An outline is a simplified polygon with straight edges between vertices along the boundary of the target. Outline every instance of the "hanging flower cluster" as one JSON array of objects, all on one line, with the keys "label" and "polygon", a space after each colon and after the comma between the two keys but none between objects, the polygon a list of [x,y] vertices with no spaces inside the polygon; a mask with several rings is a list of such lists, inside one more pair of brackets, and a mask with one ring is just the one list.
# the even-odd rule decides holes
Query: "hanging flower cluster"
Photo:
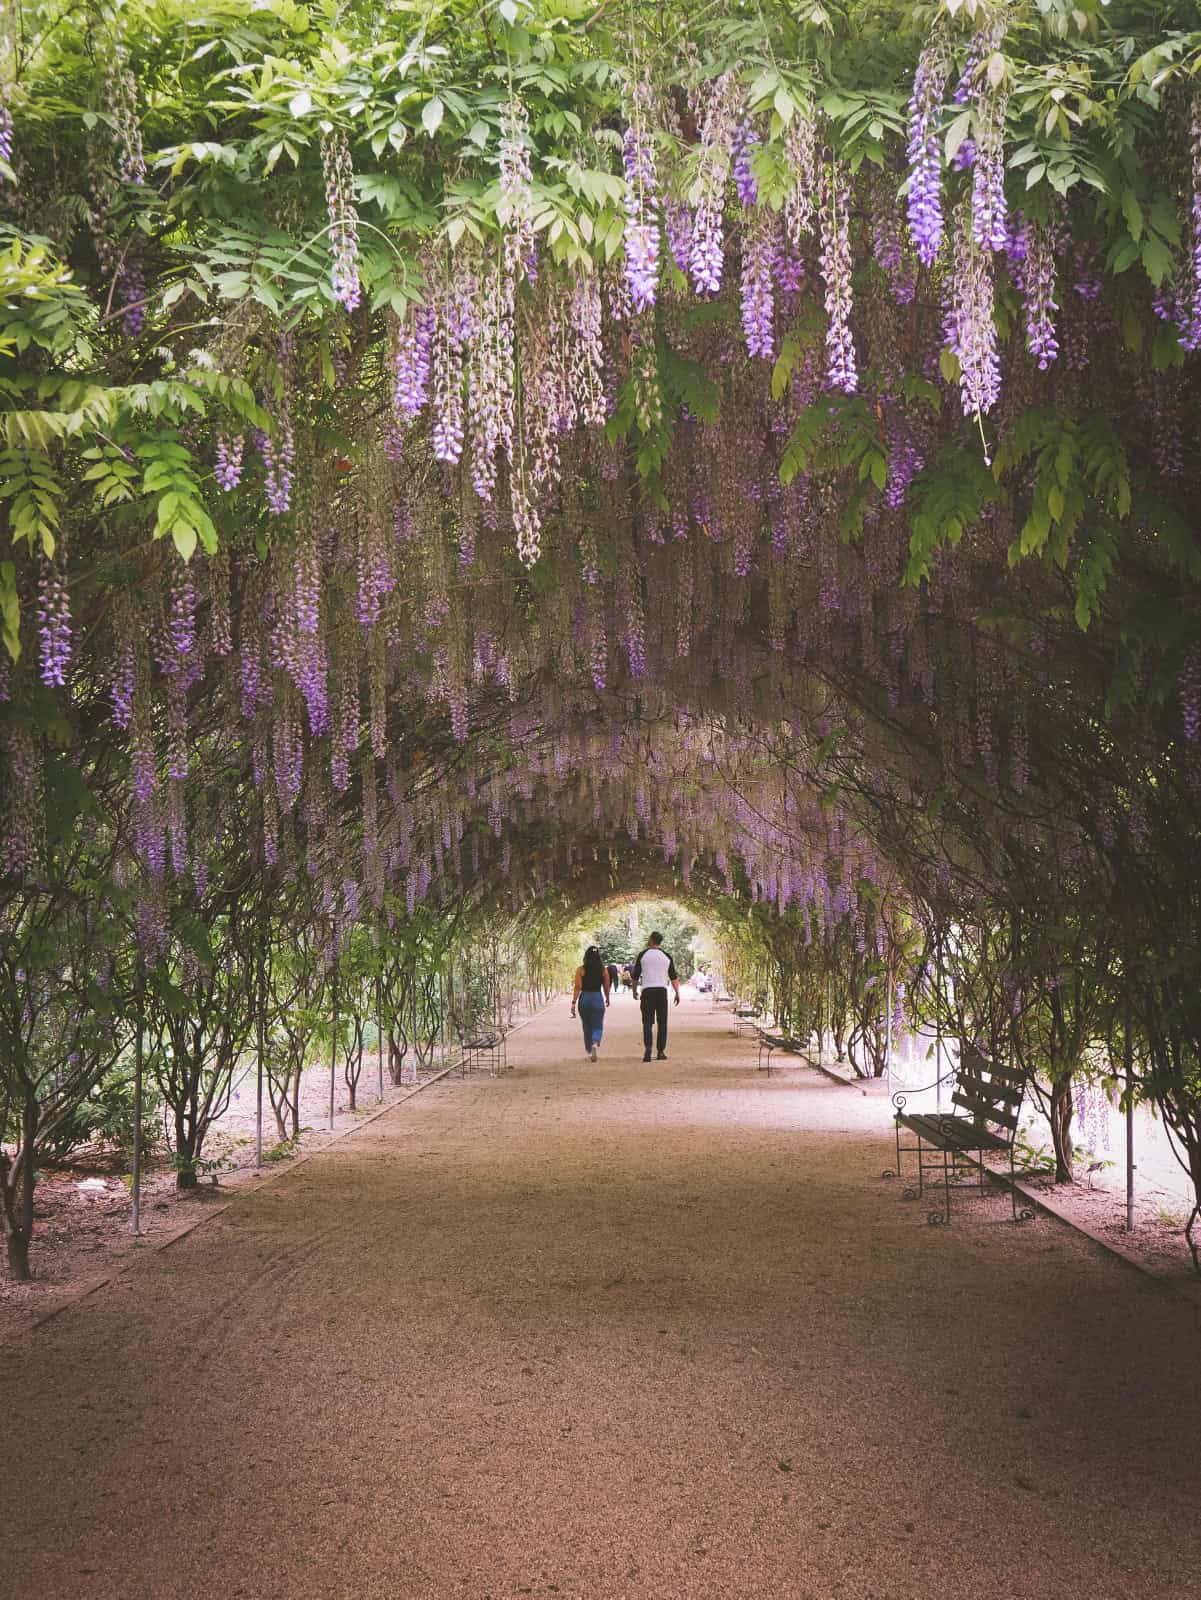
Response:
[{"label": "hanging flower cluster", "polygon": [[623,157],[626,183],[625,200],[626,219],[624,238],[626,280],[634,309],[640,312],[654,305],[657,294],[660,238],[655,212],[657,201],[657,181],[653,148],[646,129],[645,118],[648,96],[644,86],[640,86],[633,100],[633,113],[623,139]]},{"label": "hanging flower cluster", "polygon": [[322,143],[322,156],[329,223],[329,238],[333,257],[332,288],[334,299],[348,312],[356,311],[362,298],[358,269],[358,217],[354,199],[353,168],[348,140],[343,132],[327,134]]},{"label": "hanging flower cluster", "polygon": [[916,253],[922,265],[931,267],[937,258],[943,237],[941,182],[942,143],[938,121],[947,74],[945,47],[940,39],[928,43],[919,59],[909,107],[908,176],[907,201],[910,231]]},{"label": "hanging flower cluster", "polygon": [[712,87],[701,130],[701,143],[689,259],[689,266],[697,292],[717,294],[721,288],[724,258],[724,233],[722,221],[725,189],[730,170],[731,152],[738,92],[733,73],[724,75]]},{"label": "hanging flower cluster", "polygon": [[852,305],[852,267],[849,234],[849,209],[845,183],[838,162],[832,162],[823,174],[821,213],[821,273],[826,287],[825,304],[829,319],[826,340],[828,360],[827,381],[830,388],[853,394],[858,386],[855,350],[850,324]]},{"label": "hanging flower cluster", "polygon": [[71,654],[70,610],[66,586],[60,571],[48,562],[43,566],[39,588],[38,625],[40,648],[40,674],[43,684],[62,687],[65,683]]}]

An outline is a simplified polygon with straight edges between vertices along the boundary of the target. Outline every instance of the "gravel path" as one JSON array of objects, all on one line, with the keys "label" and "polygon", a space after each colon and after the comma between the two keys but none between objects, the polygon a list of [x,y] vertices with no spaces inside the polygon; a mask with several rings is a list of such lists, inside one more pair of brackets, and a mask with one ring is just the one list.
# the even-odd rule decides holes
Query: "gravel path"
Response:
[{"label": "gravel path", "polygon": [[632,1003],[617,1000],[599,1065],[588,1064],[564,1002],[512,1038],[508,1077],[444,1081],[254,1194],[26,1338],[0,1349],[0,1413],[4,1437],[0,1570],[12,1595],[150,1600],[332,1596],[370,1600],[494,1600],[522,1594],[589,1600],[908,1600],[959,1590],[981,1600],[1195,1599],[1201,1569],[1198,1314],[1066,1230],[1046,1220],[1015,1230],[1000,1199],[971,1204],[943,1231],[878,1178],[889,1148],[855,1127],[847,1091],[805,1071],[756,1075],[753,1052],[701,998],[673,1013],[669,1062],[642,1066]]}]

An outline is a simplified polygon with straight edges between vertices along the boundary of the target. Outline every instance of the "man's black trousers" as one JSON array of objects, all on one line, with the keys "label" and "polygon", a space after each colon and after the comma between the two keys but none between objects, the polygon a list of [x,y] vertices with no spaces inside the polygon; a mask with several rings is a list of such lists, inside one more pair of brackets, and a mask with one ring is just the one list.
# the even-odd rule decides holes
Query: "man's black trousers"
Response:
[{"label": "man's black trousers", "polygon": [[665,1050],[667,1031],[668,1009],[668,992],[665,987],[642,989],[640,996],[641,1011],[643,1026],[644,1048],[648,1053],[652,1047],[652,1029],[657,1023],[657,1038],[656,1049],[661,1055]]}]

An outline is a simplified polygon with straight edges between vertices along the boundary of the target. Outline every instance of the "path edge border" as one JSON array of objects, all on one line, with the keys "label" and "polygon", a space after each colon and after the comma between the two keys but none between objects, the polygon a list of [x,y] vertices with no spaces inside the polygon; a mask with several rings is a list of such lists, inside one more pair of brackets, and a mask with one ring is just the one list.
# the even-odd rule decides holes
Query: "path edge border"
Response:
[{"label": "path edge border", "polygon": [[[285,1178],[304,1164],[326,1153],[332,1146],[354,1135],[463,1066],[461,1058],[415,1085],[405,1094],[336,1132],[320,1147],[303,1153],[270,1171],[260,1170],[256,1180],[241,1187],[216,1206],[152,1243],[136,1247],[114,1269],[87,1283],[43,1312],[24,1327],[0,1336],[0,1348],[18,1343],[62,1314],[118,1280],[148,1256],[161,1253],[226,1212],[241,1199]],[[522,1029],[545,1010],[546,1005],[509,1028],[507,1036]]]}]

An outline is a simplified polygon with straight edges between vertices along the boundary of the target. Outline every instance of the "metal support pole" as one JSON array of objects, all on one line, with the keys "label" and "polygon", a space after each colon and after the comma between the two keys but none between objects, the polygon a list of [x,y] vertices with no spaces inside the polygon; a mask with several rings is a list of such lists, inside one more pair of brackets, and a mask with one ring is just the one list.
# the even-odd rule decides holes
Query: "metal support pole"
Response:
[{"label": "metal support pole", "polygon": [[338,992],[336,976],[333,983],[332,1025],[331,1033],[330,1070],[329,1126],[331,1133],[334,1126],[335,1108],[338,1010]]},{"label": "metal support pole", "polygon": [[256,1038],[257,1055],[256,1084],[255,1155],[255,1168],[261,1168],[263,1163],[263,1108],[266,998],[265,989],[265,969],[264,930],[261,926],[258,965]]},{"label": "metal support pole", "polygon": [[1127,1007],[1124,1046],[1125,1085],[1127,1102],[1126,1115],[1126,1216],[1125,1229],[1129,1234],[1134,1228],[1134,1112],[1133,1089],[1133,1043],[1130,1011]]},{"label": "metal support pole", "polygon": [[936,1050],[935,1065],[936,1111],[941,1111],[942,1045],[941,1008],[942,987],[941,982],[941,937],[936,941],[935,952],[935,997],[936,1019]]},{"label": "metal support pole", "polygon": [[377,1053],[378,1081],[379,1098],[382,1102],[384,1095],[384,1070],[383,1063],[384,1043],[382,1013],[382,975],[377,975],[376,986]]},{"label": "metal support pole", "polygon": [[144,990],[144,973],[143,956],[139,946],[136,961],[136,1006],[134,1052],[134,1119],[131,1187],[131,1232],[136,1237],[140,1235],[142,1159],[143,1074]]},{"label": "metal support pole", "polygon": [[891,1084],[891,1066],[893,1015],[893,974],[890,966],[888,973],[887,984],[885,1042],[885,1074],[887,1083]]}]

